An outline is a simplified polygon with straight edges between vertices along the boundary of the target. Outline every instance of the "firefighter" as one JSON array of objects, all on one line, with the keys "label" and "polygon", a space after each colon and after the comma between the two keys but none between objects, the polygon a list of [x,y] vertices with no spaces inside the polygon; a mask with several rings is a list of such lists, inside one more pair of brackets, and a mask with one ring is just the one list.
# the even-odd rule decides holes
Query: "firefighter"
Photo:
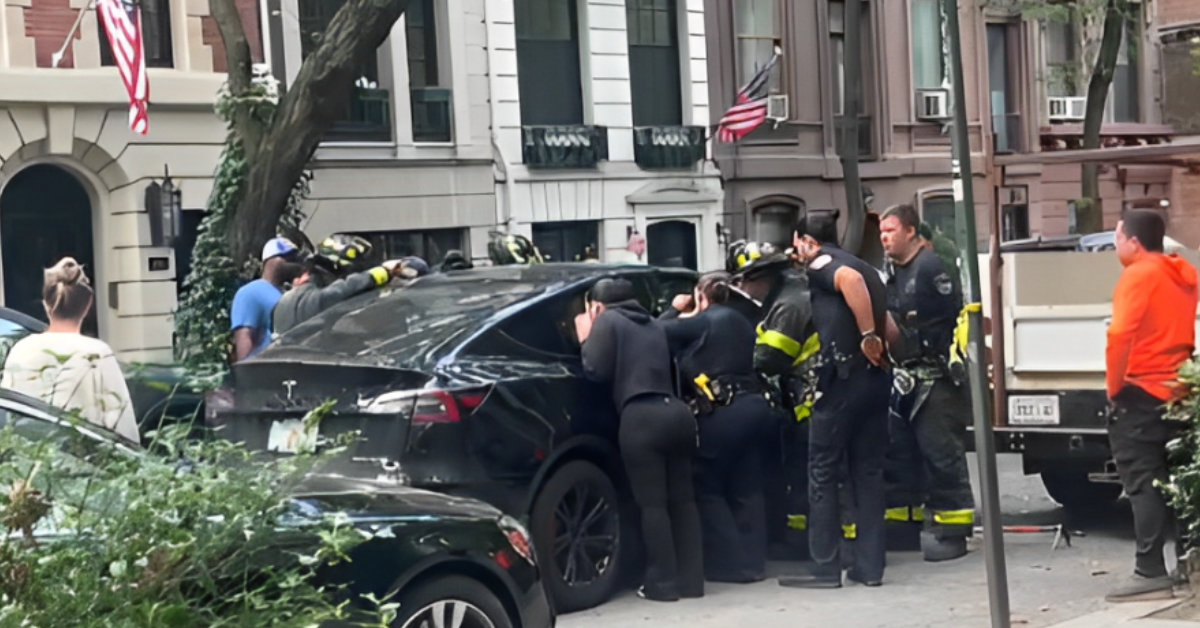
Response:
[{"label": "firefighter", "polygon": [[416,257],[388,261],[361,272],[353,272],[370,253],[372,247],[368,241],[360,237],[336,233],[322,241],[306,261],[306,270],[282,296],[272,312],[273,334],[281,334],[310,319],[330,307],[360,293],[388,285],[393,278],[413,278],[429,272],[428,264]]},{"label": "firefighter", "polygon": [[[797,226],[794,242],[798,258],[806,266],[811,298],[813,323],[820,338],[819,391],[809,421],[810,442],[808,539],[810,553],[815,564],[809,574],[780,578],[781,585],[808,588],[841,588],[844,521],[841,493],[844,487],[853,493],[856,546],[848,578],[871,587],[882,583],[885,555],[883,464],[887,448],[888,395],[891,385],[886,359],[886,291],[878,270],[837,246],[837,210],[810,212]],[[842,485],[843,462],[848,463],[848,481]]]},{"label": "firefighter", "polygon": [[940,257],[918,237],[920,219],[912,205],[900,205],[887,209],[881,223],[881,243],[892,265],[887,285],[888,310],[896,329],[895,337],[889,338],[892,356],[897,365],[891,415],[888,486],[888,520],[896,521],[924,519],[920,542],[925,560],[933,562],[955,559],[967,554],[967,538],[973,533],[974,505],[965,452],[966,426],[970,416],[970,397],[965,382],[952,379],[948,357],[963,297],[955,273],[949,271]]},{"label": "firefighter", "polygon": [[809,414],[814,393],[811,369],[819,345],[813,326],[806,276],[792,267],[792,261],[771,243],[738,241],[731,245],[727,257],[727,271],[734,273],[736,286],[753,300],[761,303],[762,319],[758,324],[754,355],[755,370],[775,389],[776,407],[780,414],[779,449],[768,452],[765,465],[768,526],[768,537],[772,545],[785,556],[796,557],[804,552],[803,534],[807,526],[807,430],[805,422]]}]

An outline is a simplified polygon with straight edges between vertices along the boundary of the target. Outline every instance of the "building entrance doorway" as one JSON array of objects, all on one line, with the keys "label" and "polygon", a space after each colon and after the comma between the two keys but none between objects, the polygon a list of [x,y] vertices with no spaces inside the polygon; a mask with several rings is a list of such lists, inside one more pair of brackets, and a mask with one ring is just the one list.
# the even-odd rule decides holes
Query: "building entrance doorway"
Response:
[{"label": "building entrance doorway", "polygon": [[[100,285],[96,278],[91,203],[86,190],[76,177],[60,167],[52,165],[36,165],[18,172],[3,188],[0,198],[0,259],[3,265],[3,305],[44,321],[46,317],[41,297],[45,269],[67,256],[73,257],[83,266],[95,290]],[[94,337],[98,336],[97,312],[94,306],[84,323],[83,332]]]}]

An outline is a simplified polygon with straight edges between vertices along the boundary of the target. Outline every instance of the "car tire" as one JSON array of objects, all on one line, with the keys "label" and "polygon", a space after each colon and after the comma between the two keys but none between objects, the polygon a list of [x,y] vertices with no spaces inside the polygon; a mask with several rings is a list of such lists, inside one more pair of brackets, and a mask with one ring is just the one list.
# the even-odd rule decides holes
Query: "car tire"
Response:
[{"label": "car tire", "polygon": [[1041,476],[1043,484],[1050,497],[1065,508],[1072,509],[1092,509],[1110,507],[1121,496],[1122,488],[1119,484],[1091,482],[1084,472],[1042,471]]},{"label": "car tire", "polygon": [[[446,625],[455,625],[464,628],[513,628],[514,623],[501,601],[482,583],[465,576],[444,576],[422,583],[406,591],[402,590],[397,597],[399,604],[398,615],[391,624],[392,628],[422,628]],[[452,624],[446,619],[461,616],[462,623]]]},{"label": "car tire", "polygon": [[543,570],[545,586],[558,612],[565,613],[591,608],[608,600],[619,585],[623,561],[620,504],[613,482],[600,468],[586,461],[573,461],[562,466],[546,481],[535,500],[530,516],[530,529],[539,563]]}]

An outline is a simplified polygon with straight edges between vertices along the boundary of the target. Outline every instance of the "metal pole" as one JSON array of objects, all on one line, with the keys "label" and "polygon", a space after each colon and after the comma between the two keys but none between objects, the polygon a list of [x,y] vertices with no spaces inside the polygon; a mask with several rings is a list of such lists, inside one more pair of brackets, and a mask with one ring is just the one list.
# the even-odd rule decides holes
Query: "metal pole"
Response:
[{"label": "metal pole", "polygon": [[[982,495],[982,513],[991,623],[992,628],[1010,628],[1009,598],[999,497],[994,435],[989,417],[987,376],[983,353],[982,309],[977,307],[969,311],[969,336],[968,340],[969,372],[979,477]],[[963,250],[963,282],[968,304],[979,305],[981,301],[973,188],[964,80],[958,0],[942,0],[948,38],[950,81],[953,92],[953,114],[952,159],[957,238]],[[975,4],[968,0],[968,6]]]},{"label": "metal pole", "polygon": [[87,4],[80,10],[74,23],[66,36],[63,44],[57,51],[52,54],[51,59],[53,68],[57,68],[59,64],[64,56],[67,49],[73,43],[74,37],[79,28],[86,13],[92,6],[95,0],[88,0]]}]

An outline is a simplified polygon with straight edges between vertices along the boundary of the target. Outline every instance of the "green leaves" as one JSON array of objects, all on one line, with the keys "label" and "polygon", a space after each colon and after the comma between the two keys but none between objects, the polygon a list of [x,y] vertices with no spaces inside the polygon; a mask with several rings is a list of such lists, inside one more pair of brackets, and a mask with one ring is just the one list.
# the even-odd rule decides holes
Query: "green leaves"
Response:
[{"label": "green leaves", "polygon": [[[290,503],[287,491],[323,460],[323,455],[289,457],[263,462],[232,442],[184,440],[185,431],[164,430],[159,440],[169,440],[170,457],[131,455],[68,430],[51,433],[37,422],[8,422],[0,436],[0,534],[0,628],[71,625],[80,628],[300,628],[345,615],[348,609],[336,590],[319,586],[312,577],[316,570],[343,560],[365,537],[344,519],[307,519],[301,529],[284,522]],[[27,543],[12,531],[25,526],[34,530],[37,543]],[[51,506],[47,512],[26,509],[32,498]]]},{"label": "green leaves", "polygon": [[1200,358],[1195,358],[1182,365],[1179,372],[1180,381],[1186,386],[1188,393],[1182,400],[1171,405],[1168,412],[1168,420],[1183,422],[1182,436],[1168,445],[1168,457],[1171,467],[1170,481],[1160,486],[1177,512],[1184,536],[1190,546],[1200,546]]}]

